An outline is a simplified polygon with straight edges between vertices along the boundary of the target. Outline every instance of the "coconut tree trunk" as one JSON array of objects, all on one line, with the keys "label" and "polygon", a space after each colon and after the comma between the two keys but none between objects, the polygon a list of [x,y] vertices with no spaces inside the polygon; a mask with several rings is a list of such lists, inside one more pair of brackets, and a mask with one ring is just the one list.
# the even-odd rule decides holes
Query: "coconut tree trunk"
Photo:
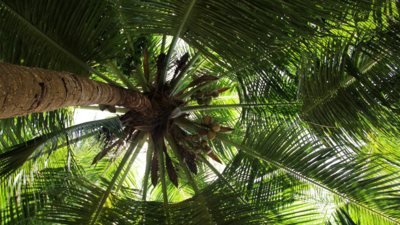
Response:
[{"label": "coconut tree trunk", "polygon": [[68,106],[82,106],[94,104],[101,104],[121,106],[141,112],[145,113],[151,106],[150,101],[142,93],[95,81],[76,75],[66,72],[60,72],[38,68],[31,68],[4,63],[0,63],[0,118],[6,118],[25,115],[38,112],[49,111]]}]

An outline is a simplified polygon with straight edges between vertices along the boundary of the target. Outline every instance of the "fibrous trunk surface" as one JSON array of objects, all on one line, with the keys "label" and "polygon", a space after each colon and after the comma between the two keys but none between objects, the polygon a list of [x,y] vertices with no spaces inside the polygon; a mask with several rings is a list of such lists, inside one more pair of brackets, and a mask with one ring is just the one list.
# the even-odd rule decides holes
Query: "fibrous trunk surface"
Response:
[{"label": "fibrous trunk surface", "polygon": [[37,68],[31,68],[4,63],[0,63],[0,119],[26,115],[33,113],[48,111],[70,106],[81,106],[95,104],[101,104],[122,106],[129,109],[134,109],[135,111],[144,112],[149,109],[151,105],[147,97],[139,92],[134,91],[92,80],[66,72],[61,72]]}]

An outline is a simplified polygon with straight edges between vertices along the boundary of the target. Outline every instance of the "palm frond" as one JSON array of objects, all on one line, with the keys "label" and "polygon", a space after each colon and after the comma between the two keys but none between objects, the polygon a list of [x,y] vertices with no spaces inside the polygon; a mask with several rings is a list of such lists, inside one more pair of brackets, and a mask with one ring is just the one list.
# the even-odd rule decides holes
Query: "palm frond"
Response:
[{"label": "palm frond", "polygon": [[[11,197],[10,200],[14,203],[0,212],[3,224],[26,224],[30,222],[35,223],[82,224],[88,224],[95,209],[98,197],[102,195],[104,191],[83,177],[77,178],[72,178],[71,175],[62,168],[55,168],[41,171],[42,176],[35,177],[35,183],[31,186],[27,186],[19,196]],[[109,224],[116,221],[126,223],[137,224],[145,216],[147,224],[160,224],[165,220],[158,212],[160,204],[153,202],[138,202],[131,199],[112,196],[106,204],[103,215],[99,221],[103,224]]]},{"label": "palm frond", "polygon": [[[74,136],[78,137],[90,133],[95,132],[99,132],[99,128],[105,127],[117,133],[120,129],[121,125],[119,118],[112,118],[98,121],[94,121],[72,126],[68,128],[62,128],[58,130],[51,133],[45,134],[28,141],[9,148],[4,151],[0,156],[1,168],[0,172],[1,176],[1,180],[4,181],[8,177],[15,172],[30,158],[34,160],[41,156],[45,154],[51,154],[55,150],[56,150],[60,139],[67,139]],[[50,146],[49,149],[45,149],[46,146]]]},{"label": "palm frond", "polygon": [[[360,223],[391,224],[400,223],[398,173],[400,165],[398,150],[399,100],[398,76],[399,24],[398,4],[390,0],[262,1],[164,0],[73,1],[61,3],[46,0],[0,1],[0,61],[72,72],[86,76],[91,72],[116,85],[122,84],[153,98],[159,93],[168,96],[154,101],[177,101],[183,117],[168,117],[165,133],[169,144],[163,145],[164,137],[154,136],[156,147],[150,137],[146,164],[131,167],[140,150],[133,151],[133,144],[126,152],[122,149],[126,138],[119,134],[123,125],[117,117],[70,127],[62,113],[30,116],[0,122],[4,126],[0,132],[0,174],[1,188],[0,201],[1,221],[7,224],[96,224],[260,224],[264,223],[283,224],[349,224]],[[230,133],[219,132],[215,140],[206,140],[214,155],[200,157],[201,150],[191,145],[189,135],[195,135],[200,128],[209,129],[203,121],[204,116],[210,116],[227,128]],[[209,91],[226,90],[206,106],[187,99],[200,90]],[[138,184],[135,175],[144,172],[143,185]],[[141,133],[130,129],[131,137],[139,138]],[[218,162],[217,168],[207,161],[212,159]],[[167,52],[165,65],[162,57],[156,57]],[[113,186],[119,180],[114,196]],[[151,169],[153,185],[149,184]],[[200,76],[211,79],[198,81]],[[101,132],[101,138],[92,137]]]},{"label": "palm frond", "polygon": [[309,134],[304,130],[298,130],[294,127],[288,129],[278,126],[269,133],[262,133],[257,136],[250,134],[246,135],[246,143],[254,149],[253,153],[244,147],[222,138],[217,138],[224,142],[232,144],[244,151],[263,160],[277,168],[282,169],[293,176],[306,182],[311,184],[316,187],[324,189],[339,197],[347,199],[351,202],[389,220],[394,220],[399,215],[388,206],[388,204],[395,206],[399,204],[395,199],[393,202],[384,200],[398,191],[395,174],[382,174],[381,169],[373,164],[365,163],[365,158],[351,161],[344,160],[336,156],[334,149],[321,148],[321,144],[311,139]]},{"label": "palm frond", "polygon": [[24,1],[21,5],[21,2],[9,1],[4,0],[0,2],[1,18],[2,23],[0,29],[1,54],[0,58],[6,62],[14,64],[20,64],[25,66],[47,68],[60,71],[67,71],[85,76],[89,76],[89,71],[100,74],[91,68],[94,64],[112,58],[114,54],[121,50],[117,47],[122,39],[119,33],[119,26],[115,19],[115,13],[111,9],[109,3],[102,1],[75,1],[62,3],[43,0],[44,1]]},{"label": "palm frond", "polygon": [[0,120],[0,133],[4,135],[0,135],[0,152],[12,146],[20,144],[42,134],[50,133],[59,129],[67,127],[72,124],[72,119],[73,114],[71,109],[66,108],[48,112],[33,114],[26,116],[4,119]]}]

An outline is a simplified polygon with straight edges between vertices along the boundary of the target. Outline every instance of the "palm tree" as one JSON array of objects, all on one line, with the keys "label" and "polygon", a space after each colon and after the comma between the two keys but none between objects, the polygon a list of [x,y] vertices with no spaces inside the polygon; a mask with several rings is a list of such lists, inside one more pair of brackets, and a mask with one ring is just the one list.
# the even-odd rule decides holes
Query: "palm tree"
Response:
[{"label": "palm tree", "polygon": [[[60,104],[57,110],[1,120],[0,181],[0,221],[4,224],[257,224],[265,223],[400,224],[399,199],[398,107],[399,92],[398,83],[399,19],[397,2],[387,1],[250,1],[210,1],[206,0],[176,1],[11,1],[0,0],[0,61],[25,66],[45,74],[61,71],[109,83],[100,85],[99,92],[112,87],[119,90],[117,99],[128,92],[150,102],[148,108],[130,106],[139,104],[137,98],[130,99],[127,104],[111,103],[100,96],[99,107],[112,110],[114,104],[124,106],[118,109],[123,115],[76,125],[71,124],[72,109],[62,107],[82,104]],[[6,85],[14,79],[25,85],[12,85],[0,94],[1,105],[9,95],[17,100],[26,85],[12,70],[18,66],[3,64],[0,84]],[[143,149],[146,153],[143,167],[136,162]],[[49,91],[60,86],[49,84]],[[31,112],[29,107],[21,111]],[[49,81],[57,78],[49,76]]]}]

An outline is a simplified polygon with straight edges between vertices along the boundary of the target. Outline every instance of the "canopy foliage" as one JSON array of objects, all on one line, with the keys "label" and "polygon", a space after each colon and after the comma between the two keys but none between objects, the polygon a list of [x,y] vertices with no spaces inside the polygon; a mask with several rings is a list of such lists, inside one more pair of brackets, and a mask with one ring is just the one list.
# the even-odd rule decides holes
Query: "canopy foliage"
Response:
[{"label": "canopy foliage", "polygon": [[[153,98],[163,90],[170,107],[166,120],[171,121],[171,132],[157,133],[154,128],[129,122],[135,116],[120,116],[74,125],[72,108],[0,120],[0,220],[2,224],[330,224],[400,224],[399,180],[400,161],[399,116],[400,82],[399,75],[400,29],[399,2],[391,0],[325,0],[321,1],[299,0],[288,1],[140,0],[79,0],[61,1],[39,0],[0,0],[0,62],[70,72],[145,93]],[[183,154],[186,145],[194,145],[190,139],[206,129],[204,116],[210,116],[229,132],[217,132],[215,139],[206,140],[213,153],[189,151],[190,157]],[[207,105],[189,99],[201,89],[206,92],[219,89],[219,96]],[[175,118],[168,117],[176,108],[180,109]]]}]

